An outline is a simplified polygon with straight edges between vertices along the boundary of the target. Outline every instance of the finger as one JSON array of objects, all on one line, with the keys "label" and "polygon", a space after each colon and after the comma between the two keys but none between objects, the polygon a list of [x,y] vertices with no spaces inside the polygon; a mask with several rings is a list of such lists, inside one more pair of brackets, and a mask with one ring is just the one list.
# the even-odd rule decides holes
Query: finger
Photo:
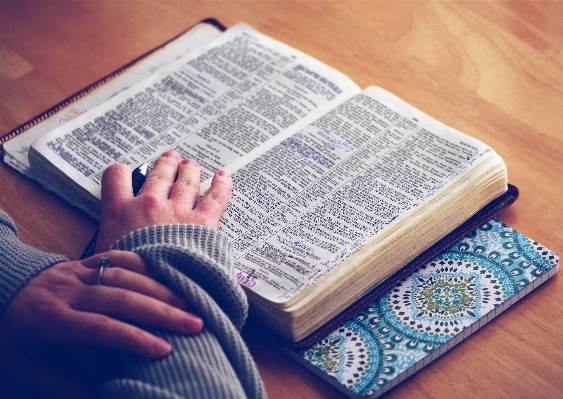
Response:
[{"label": "finger", "polygon": [[104,286],[120,288],[136,292],[156,299],[181,309],[185,309],[187,305],[186,301],[169,288],[157,281],[157,274],[148,267],[140,255],[132,252],[112,250],[86,259],[82,262],[85,267],[93,270],[86,274],[80,276],[82,282],[89,285],[97,285],[99,277],[98,259],[103,256],[108,257],[110,266],[104,269],[102,277]]},{"label": "finger", "polygon": [[128,166],[120,164],[116,164],[108,167],[104,172],[102,176],[101,193],[101,197],[102,203],[109,203],[123,199],[133,198],[132,185],[132,174],[131,170]]},{"label": "finger", "polygon": [[78,274],[83,284],[93,285],[98,284],[99,259],[106,256],[109,260],[109,266],[105,268],[103,272],[104,280],[105,281],[106,272],[111,268],[120,268],[146,276],[156,280],[158,277],[154,271],[148,267],[141,256],[133,252],[128,251],[110,250],[112,251],[103,252],[82,260],[82,265],[89,269],[95,269],[94,273],[91,272]]},{"label": "finger", "polygon": [[158,359],[168,355],[172,349],[171,345],[164,340],[142,329],[104,315],[86,312],[73,311],[66,322],[66,326],[58,334],[58,338],[63,342],[74,342],[80,344],[94,345],[112,348],[132,352],[141,356]]},{"label": "finger", "polygon": [[173,186],[170,196],[170,200],[180,201],[188,205],[189,209],[192,209],[199,194],[201,169],[199,165],[195,160],[189,159],[185,159],[180,164],[178,168],[178,176],[176,181]]},{"label": "finger", "polygon": [[[152,278],[124,269],[117,267],[112,267],[103,271],[103,285],[107,287],[113,287],[123,289],[141,294],[145,296],[150,297],[180,309],[184,309],[188,306],[186,300],[177,295],[169,288]],[[93,275],[97,282],[98,275],[97,271]]]},{"label": "finger", "polygon": [[169,198],[170,191],[176,179],[178,167],[178,165],[181,161],[179,154],[174,151],[167,151],[156,160],[154,167],[144,183],[143,188],[140,195],[150,193],[159,197]]},{"label": "finger", "polygon": [[121,288],[98,286],[89,286],[81,297],[79,302],[74,305],[74,309],[84,311],[102,314],[137,324],[165,329],[173,332],[190,335],[199,333],[203,327],[203,320],[197,316],[170,305],[154,298]]},{"label": "finger", "polygon": [[228,203],[232,189],[232,179],[228,172],[221,170],[216,173],[213,178],[210,189],[205,194],[202,199],[198,204],[195,209],[198,214],[203,217],[201,224],[208,227],[217,228],[219,224],[219,221],[228,204]]},{"label": "finger", "polygon": [[111,250],[109,251],[97,254],[83,260],[82,263],[85,267],[92,269],[98,269],[99,265],[99,258],[104,257],[109,257],[110,267],[119,267],[125,269],[151,277],[156,277],[156,275],[146,264],[141,256],[133,252],[117,250]]}]

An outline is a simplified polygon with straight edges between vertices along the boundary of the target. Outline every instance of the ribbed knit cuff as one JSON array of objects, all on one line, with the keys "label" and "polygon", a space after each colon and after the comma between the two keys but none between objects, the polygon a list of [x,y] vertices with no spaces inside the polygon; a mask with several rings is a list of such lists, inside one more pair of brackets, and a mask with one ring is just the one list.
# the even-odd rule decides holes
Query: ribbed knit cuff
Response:
[{"label": "ribbed knit cuff", "polygon": [[181,224],[168,224],[164,225],[156,225],[136,230],[126,235],[112,245],[112,249],[135,251],[135,249],[148,245],[162,244],[182,247],[200,255],[209,257],[209,260],[224,268],[229,275],[233,275],[232,262],[232,245],[229,240],[227,235],[216,230],[199,225]]},{"label": "ribbed knit cuff", "polygon": [[[248,305],[245,293],[234,278],[231,243],[226,235],[215,230],[201,226],[181,224],[171,224],[153,226],[137,230],[128,234],[113,244],[112,249],[129,250],[140,254],[150,266],[170,284],[178,289],[184,282],[179,277],[183,275],[203,289],[217,304],[229,318],[236,328],[240,330],[244,324],[248,313]],[[176,276],[168,270],[174,269],[181,274]]]},{"label": "ribbed knit cuff", "polygon": [[16,228],[13,222],[4,212],[0,210],[0,313],[14,295],[32,278],[41,271],[57,263],[63,262],[68,260],[65,256],[51,253],[46,253],[21,242],[18,237]]}]

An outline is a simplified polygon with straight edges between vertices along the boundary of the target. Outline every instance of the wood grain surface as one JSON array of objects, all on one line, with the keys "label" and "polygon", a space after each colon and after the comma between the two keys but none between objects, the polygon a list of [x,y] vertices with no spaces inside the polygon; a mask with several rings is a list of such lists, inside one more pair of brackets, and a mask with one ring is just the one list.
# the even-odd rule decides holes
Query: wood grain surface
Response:
[{"label": "wood grain surface", "polygon": [[[563,256],[563,1],[460,2],[406,1],[128,1],[0,0],[0,134],[7,132],[75,92],[177,34],[203,18],[215,17],[228,27],[242,21],[275,38],[297,48],[346,73],[362,87],[376,85],[385,88],[434,117],[489,144],[506,160],[510,182],[520,188],[520,199],[498,218]],[[450,352],[387,394],[386,398],[563,398],[563,276],[556,276]],[[17,223],[22,240],[32,245],[77,259],[97,226],[95,221],[0,162],[0,207],[8,212]],[[289,359],[250,328],[243,333],[262,374],[270,398],[342,398],[340,393]]]}]

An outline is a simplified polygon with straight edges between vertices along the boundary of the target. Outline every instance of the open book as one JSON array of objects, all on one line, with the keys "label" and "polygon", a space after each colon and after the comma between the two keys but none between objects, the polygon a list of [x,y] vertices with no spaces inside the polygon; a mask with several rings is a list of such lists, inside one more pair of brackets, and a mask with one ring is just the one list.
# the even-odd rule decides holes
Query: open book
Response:
[{"label": "open book", "polygon": [[[209,185],[211,176],[222,167],[234,175],[234,192],[220,227],[233,240],[238,282],[245,287],[256,314],[279,334],[293,342],[302,339],[441,239],[507,190],[507,171],[502,159],[488,146],[429,117],[381,88],[372,87],[362,90],[342,73],[241,23],[223,33],[209,26],[196,30],[205,31],[196,42],[190,33],[186,42],[173,41],[179,51],[170,53],[166,62],[158,63],[146,73],[116,91],[120,78],[99,105],[52,129],[31,142],[28,155],[30,167],[24,172],[95,217],[99,215],[101,174],[109,164],[124,163],[134,168],[145,162],[151,163],[166,150],[174,149],[184,157],[195,158],[202,167],[202,193]],[[16,138],[3,146],[9,160],[14,160],[19,152]],[[133,80],[129,72],[122,78]]]}]

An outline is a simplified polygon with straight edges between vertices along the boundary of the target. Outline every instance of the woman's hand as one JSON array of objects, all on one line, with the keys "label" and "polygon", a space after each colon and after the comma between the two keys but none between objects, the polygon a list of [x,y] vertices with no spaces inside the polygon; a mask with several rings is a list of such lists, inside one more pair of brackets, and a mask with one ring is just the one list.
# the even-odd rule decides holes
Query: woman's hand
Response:
[{"label": "woman's hand", "polygon": [[[81,261],[63,262],[42,271],[29,281],[13,298],[0,316],[0,346],[13,349],[29,347],[38,344],[58,344],[67,343],[96,345],[126,350],[151,358],[160,358],[170,353],[172,347],[166,342],[135,325],[158,327],[183,334],[195,334],[201,331],[203,323],[200,318],[183,310],[186,306],[186,302],[156,280],[140,256],[132,252],[110,251]],[[112,266],[103,270],[103,285],[98,284],[98,260],[99,256],[108,256]]]},{"label": "woman's hand", "polygon": [[[158,159],[139,196],[134,198],[131,188],[131,170],[125,165],[113,165],[105,171],[102,181],[102,214],[96,250],[99,254],[83,260],[59,263],[37,274],[15,295],[0,314],[0,356],[14,365],[20,364],[19,369],[35,370],[31,379],[17,372],[15,377],[26,385],[42,392],[49,387],[65,397],[86,397],[87,392],[73,382],[62,379],[56,383],[51,372],[31,362],[20,350],[38,345],[76,344],[101,346],[125,350],[150,358],[161,358],[169,354],[172,349],[169,343],[141,328],[155,327],[183,334],[197,334],[204,326],[200,318],[185,311],[187,305],[184,300],[158,281],[139,255],[123,251],[107,251],[114,242],[131,231],[156,224],[178,223],[195,224],[216,228],[229,200],[232,182],[227,172],[221,171],[215,175],[211,187],[196,207],[194,206],[199,194],[200,168],[194,160],[183,160],[175,151],[169,151]],[[98,258],[108,256],[111,266],[103,269],[103,285],[98,284],[99,272]],[[10,369],[7,364],[0,371]],[[78,396],[69,392],[82,392]]]},{"label": "woman's hand", "polygon": [[221,217],[227,206],[232,187],[232,179],[226,171],[220,171],[215,174],[210,188],[195,208],[195,203],[199,195],[200,185],[200,167],[194,160],[188,159],[183,160],[175,151],[168,151],[158,158],[152,171],[147,178],[139,195],[135,197],[132,192],[131,169],[124,165],[113,165],[107,168],[102,178],[102,203],[101,220],[96,248],[96,253],[106,251],[115,241],[132,231],[152,225],[175,223],[195,224],[217,229]]},{"label": "woman's hand", "polygon": [[[69,343],[98,345],[130,351],[146,357],[161,358],[170,353],[172,347],[166,342],[135,325],[156,327],[183,334],[197,334],[204,326],[200,318],[183,310],[187,303],[158,281],[139,255],[123,251],[111,251],[79,261],[59,263],[37,274],[15,295],[0,315],[0,346],[7,348],[28,347],[37,344]],[[199,195],[200,167],[194,160],[183,160],[175,151],[169,151],[158,159],[139,196],[134,198],[131,188],[131,170],[125,165],[113,165],[105,171],[102,181],[102,214],[97,248],[98,252],[107,250],[117,239],[138,228],[167,223],[191,223],[216,228],[229,200],[232,182],[227,172],[219,172],[215,175],[211,187],[194,210],[194,205]],[[103,271],[103,285],[98,284],[99,267],[98,260],[101,255],[109,257],[111,266]]]}]

